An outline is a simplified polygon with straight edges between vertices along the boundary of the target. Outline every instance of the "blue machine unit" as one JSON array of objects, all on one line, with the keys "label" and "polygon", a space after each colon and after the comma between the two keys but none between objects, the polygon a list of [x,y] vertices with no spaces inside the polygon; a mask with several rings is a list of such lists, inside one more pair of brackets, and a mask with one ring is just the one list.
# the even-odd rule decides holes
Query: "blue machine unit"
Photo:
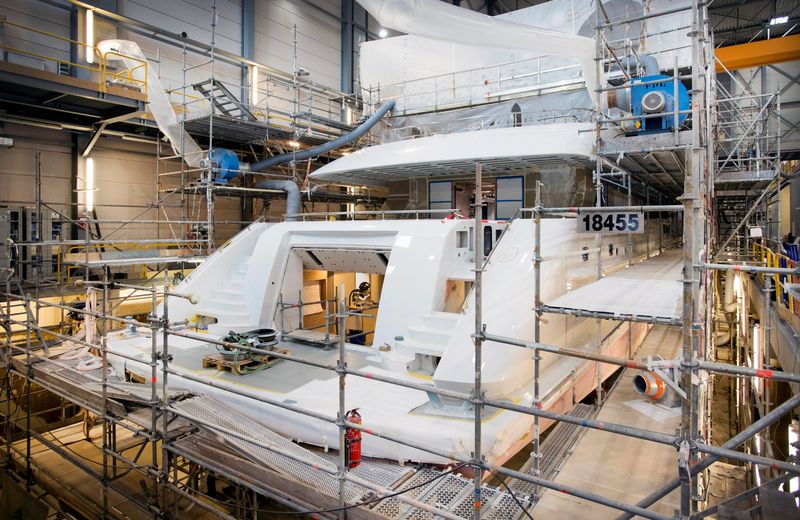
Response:
[{"label": "blue machine unit", "polygon": [[[675,122],[673,113],[675,104],[674,96],[675,86],[672,76],[660,75],[653,75],[634,78],[631,87],[631,112],[634,117],[643,117],[634,122],[636,129],[633,133],[650,133],[672,131]],[[677,81],[678,111],[684,111],[690,108],[690,99],[689,94],[683,83]],[[687,112],[678,115],[678,127],[687,118]],[[655,116],[664,113],[662,117]]]},{"label": "blue machine unit", "polygon": [[215,164],[215,174],[213,182],[221,184],[227,184],[229,180],[235,178],[239,173],[240,164],[237,155],[230,150],[222,148],[214,148],[209,154],[209,160]]}]

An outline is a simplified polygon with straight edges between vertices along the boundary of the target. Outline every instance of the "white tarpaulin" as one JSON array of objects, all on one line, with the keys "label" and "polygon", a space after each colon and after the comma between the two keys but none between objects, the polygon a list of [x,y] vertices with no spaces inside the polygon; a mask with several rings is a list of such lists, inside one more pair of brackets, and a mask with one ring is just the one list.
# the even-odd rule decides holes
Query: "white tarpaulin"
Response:
[{"label": "white tarpaulin", "polygon": [[[476,102],[496,94],[541,84],[556,84],[582,77],[580,63],[576,56],[581,45],[566,35],[559,40],[555,32],[594,39],[596,3],[592,0],[555,0],[493,17],[496,26],[483,23],[487,39],[478,39],[474,30],[434,23],[430,28],[408,27],[414,34],[361,43],[360,51],[360,80],[363,88],[380,89],[380,97],[396,97],[399,110],[421,106],[446,106],[450,97],[460,101],[466,98]],[[672,69],[676,55],[681,66],[691,63],[690,48],[674,50],[687,45],[686,30],[670,31],[646,39],[641,38],[643,32],[654,33],[689,26],[691,12],[687,10],[675,14],[657,17],[645,22],[634,22],[606,31],[606,38],[618,47],[627,39],[642,52],[654,55],[663,69]],[[640,0],[611,0],[603,3],[610,20],[620,20],[673,9],[689,4],[688,0]],[[528,26],[539,33],[530,33],[530,39],[506,38],[511,32],[501,27],[501,22],[513,26]],[[450,10],[457,9],[469,15],[486,16],[439,2],[424,2],[435,6],[441,4]],[[593,42],[585,51],[593,61],[595,51]],[[365,0],[362,4],[369,9],[372,2]]]}]

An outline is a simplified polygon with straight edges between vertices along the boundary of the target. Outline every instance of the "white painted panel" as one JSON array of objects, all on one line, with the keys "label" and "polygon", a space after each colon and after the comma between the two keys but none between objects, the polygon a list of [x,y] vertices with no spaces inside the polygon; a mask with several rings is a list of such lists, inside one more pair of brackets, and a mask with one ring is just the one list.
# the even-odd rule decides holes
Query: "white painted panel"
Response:
[{"label": "white painted panel", "polygon": [[4,127],[3,134],[13,138],[15,142],[13,147],[0,152],[0,199],[11,201],[19,205],[33,205],[25,202],[33,202],[35,197],[35,154],[37,150],[42,154],[42,196],[45,201],[53,203],[56,209],[64,211],[70,198],[70,148],[69,137],[65,133],[41,129],[8,124]]},{"label": "white painted panel", "polygon": [[327,1],[315,2],[317,8],[298,0],[277,0],[268,2],[257,2],[255,9],[255,60],[287,72],[292,70],[294,50],[293,43],[294,38],[293,26],[297,26],[298,54],[299,66],[310,73],[310,79],[317,83],[338,89],[340,82],[340,60],[341,49],[340,22],[334,17],[339,15],[341,8],[340,1]]},{"label": "white painted panel", "polygon": [[[21,28],[9,25],[3,25],[3,44],[23,52],[18,53],[8,50],[9,56],[9,61],[51,72],[57,72],[57,60],[68,61],[70,56],[69,43],[57,38],[69,38],[70,34],[69,26],[70,18],[68,10],[38,2],[27,0],[8,0],[0,3],[0,15],[5,16],[9,22],[36,29],[53,35],[53,37],[43,35]],[[41,59],[25,53],[33,53],[52,59]]]},{"label": "white painted panel", "polygon": [[[211,23],[211,0],[181,0],[165,2],[154,0],[120,0],[119,13],[129,17],[177,33],[186,32],[190,38],[210,45],[212,40]],[[133,32],[121,30],[120,39],[127,39],[137,42],[158,72],[165,89],[179,89],[184,83],[189,85],[207,80],[212,74],[212,70],[207,57],[188,52],[185,59],[180,48],[153,40]],[[238,0],[217,0],[218,14],[214,40],[216,48],[241,55],[241,6]],[[241,82],[241,68],[216,60],[213,69],[213,75],[231,89],[234,94],[238,96]],[[184,76],[184,66],[189,69]],[[197,94],[190,89],[187,94]]]}]

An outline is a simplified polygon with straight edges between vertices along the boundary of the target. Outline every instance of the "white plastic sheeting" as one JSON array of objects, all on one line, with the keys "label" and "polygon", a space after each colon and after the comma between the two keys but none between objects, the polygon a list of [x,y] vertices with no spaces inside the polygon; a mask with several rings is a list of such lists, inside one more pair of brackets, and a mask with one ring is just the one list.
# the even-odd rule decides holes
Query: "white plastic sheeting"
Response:
[{"label": "white plastic sheeting", "polygon": [[478,13],[436,0],[357,0],[382,25],[411,35],[457,43],[500,49],[515,49],[538,55],[544,54],[576,58],[581,66],[588,91],[595,101],[597,84],[594,62],[595,46],[594,39],[540,27],[536,27]]},{"label": "white plastic sheeting", "polygon": [[[529,91],[534,94],[541,85],[557,86],[581,81],[581,68],[575,58],[551,55],[549,49],[539,53],[532,48],[516,46],[500,48],[493,44],[478,43],[469,31],[463,31],[460,38],[445,41],[442,36],[414,34],[361,43],[360,52],[360,79],[363,88],[380,89],[380,98],[396,98],[400,112],[480,103],[505,92],[514,93]],[[642,21],[632,22],[606,31],[606,38],[616,47],[621,47],[626,40],[641,53],[654,54],[663,70],[672,69],[677,57],[679,66],[691,64],[691,54],[686,37],[690,20],[690,10]],[[496,16],[491,19],[593,38],[595,33],[595,15],[596,3],[592,0],[553,0],[542,4]],[[610,21],[623,20],[682,7],[689,4],[688,0],[608,0],[603,4]],[[654,35],[643,38],[645,33]]]},{"label": "white plastic sheeting", "polygon": [[[203,156],[203,151],[190,135],[182,129],[168,96],[163,87],[156,73],[156,69],[147,59],[139,46],[136,42],[125,40],[103,40],[96,45],[102,53],[113,51],[122,55],[112,54],[108,59],[122,62],[124,67],[132,71],[133,79],[139,82],[146,80],[147,88],[148,107],[159,128],[169,140],[175,153],[183,156],[186,163],[193,168],[197,168]],[[140,60],[147,60],[146,74],[142,67]]]},{"label": "white plastic sheeting", "polygon": [[681,318],[681,302],[682,288],[681,279],[682,258],[679,253],[672,251],[648,260],[565,294],[549,302],[544,302],[551,307],[598,312],[604,312],[620,315],[632,315],[677,320]]}]

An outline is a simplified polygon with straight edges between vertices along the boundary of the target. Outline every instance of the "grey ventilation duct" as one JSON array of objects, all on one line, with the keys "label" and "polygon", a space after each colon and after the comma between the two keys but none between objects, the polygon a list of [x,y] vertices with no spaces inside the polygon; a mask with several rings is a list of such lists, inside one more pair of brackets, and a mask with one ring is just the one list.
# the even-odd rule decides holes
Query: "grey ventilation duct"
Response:
[{"label": "grey ventilation duct", "polygon": [[383,116],[394,108],[395,104],[395,100],[388,100],[370,117],[354,130],[335,139],[317,147],[299,151],[287,153],[271,157],[258,162],[251,165],[251,171],[263,171],[268,168],[284,163],[295,160],[305,160],[328,152],[353,142],[368,132]]}]

